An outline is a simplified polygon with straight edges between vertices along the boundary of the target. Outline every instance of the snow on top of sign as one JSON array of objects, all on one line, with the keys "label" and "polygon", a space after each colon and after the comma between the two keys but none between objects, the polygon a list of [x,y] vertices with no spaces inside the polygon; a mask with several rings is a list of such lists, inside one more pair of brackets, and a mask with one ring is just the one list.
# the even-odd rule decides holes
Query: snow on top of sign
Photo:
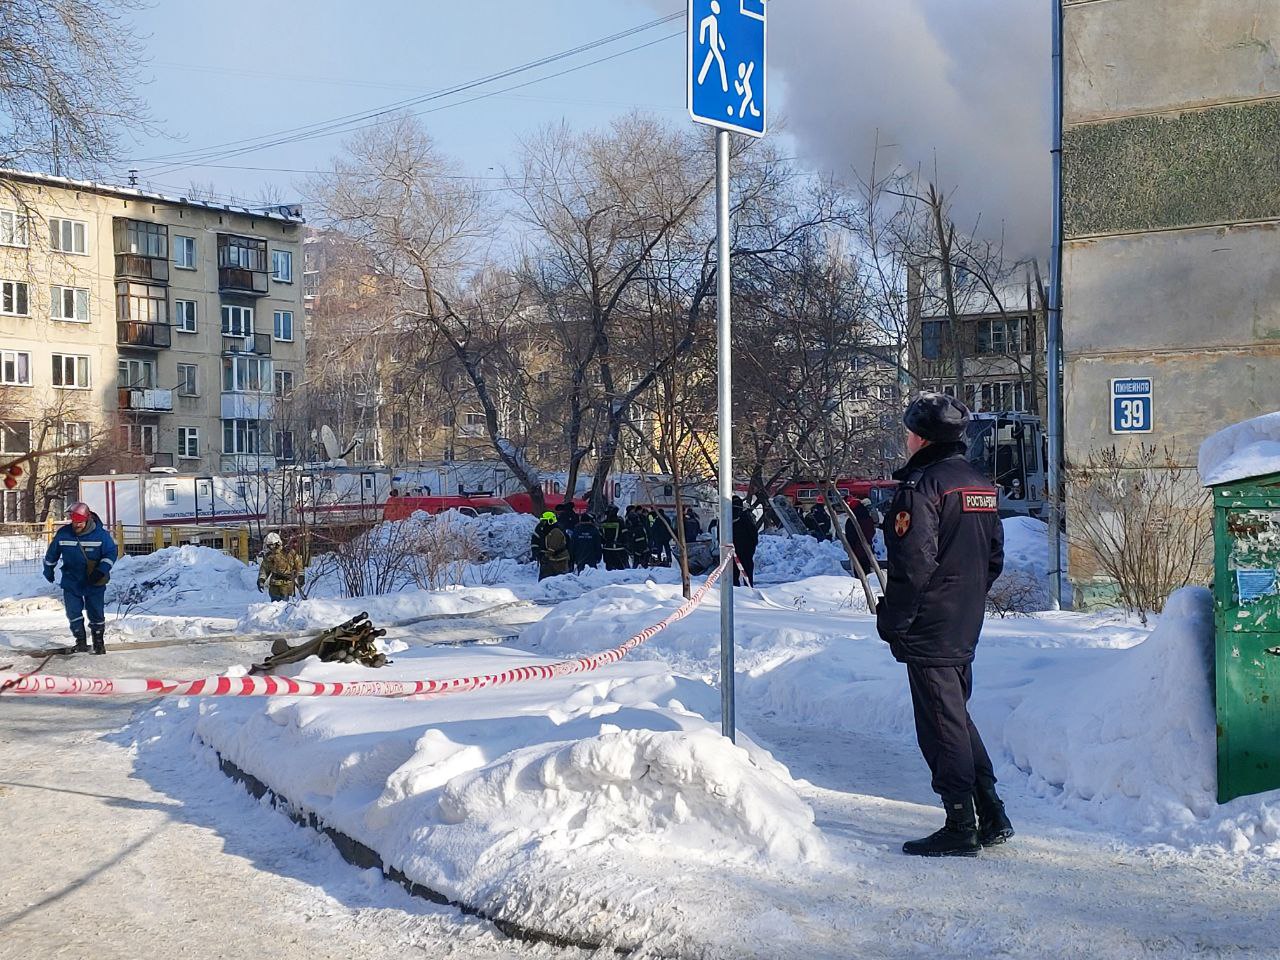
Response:
[{"label": "snow on top of sign", "polygon": [[1280,410],[1232,425],[1212,435],[1203,442],[1199,451],[1198,469],[1202,485],[1212,486],[1237,480],[1280,472]]}]

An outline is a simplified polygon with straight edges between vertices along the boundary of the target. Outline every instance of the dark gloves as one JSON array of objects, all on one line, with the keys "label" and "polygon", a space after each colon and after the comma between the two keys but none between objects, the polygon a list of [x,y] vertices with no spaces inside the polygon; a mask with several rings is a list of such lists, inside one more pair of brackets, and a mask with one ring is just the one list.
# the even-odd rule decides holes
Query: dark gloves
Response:
[{"label": "dark gloves", "polygon": [[296,587],[300,588],[305,585],[305,575],[300,574],[295,577],[295,583]]},{"label": "dark gloves", "polygon": [[110,582],[110,574],[104,571],[96,574],[90,581],[90,585],[96,587],[104,587]]},{"label": "dark gloves", "polygon": [[55,579],[55,575],[53,569],[46,568],[44,571],[44,577],[49,583],[53,583]]}]

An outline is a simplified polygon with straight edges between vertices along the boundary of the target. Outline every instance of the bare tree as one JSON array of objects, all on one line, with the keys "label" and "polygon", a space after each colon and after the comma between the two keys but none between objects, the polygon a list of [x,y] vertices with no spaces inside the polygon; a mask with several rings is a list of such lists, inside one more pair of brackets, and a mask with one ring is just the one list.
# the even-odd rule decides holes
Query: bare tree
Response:
[{"label": "bare tree", "polygon": [[147,6],[138,0],[5,0],[0,6],[0,166],[42,168],[65,174],[90,174],[115,158],[122,129],[151,129],[146,104],[138,94],[140,65],[144,62],[139,33],[129,15]]}]

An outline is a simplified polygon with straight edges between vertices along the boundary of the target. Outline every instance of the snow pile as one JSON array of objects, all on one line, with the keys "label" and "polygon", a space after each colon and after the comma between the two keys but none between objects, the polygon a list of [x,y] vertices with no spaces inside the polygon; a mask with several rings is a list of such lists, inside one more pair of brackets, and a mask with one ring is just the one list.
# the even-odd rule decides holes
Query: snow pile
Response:
[{"label": "snow pile", "polygon": [[[1016,516],[1003,519],[1004,539],[1004,570],[991,591],[998,600],[1005,601],[1019,612],[1030,612],[1050,609],[1052,597],[1048,569],[1048,526],[1044,521],[1028,516]],[[1067,545],[1064,537],[1060,547],[1060,568],[1063,572],[1063,603],[1069,605],[1071,601],[1070,586],[1066,579]]]},{"label": "snow pile", "polygon": [[[208,700],[164,705],[203,742],[333,828],[378,851],[384,862],[431,889],[510,921],[573,937],[591,936],[631,948],[681,929],[687,907],[705,893],[727,863],[746,877],[775,883],[826,863],[826,846],[788,771],[743,736],[738,747],[718,736],[718,691],[653,664],[622,662],[597,673],[488,689],[479,694],[417,700]],[[312,680],[391,679],[493,672],[547,660],[518,650],[490,647],[465,650],[419,647],[399,653],[392,664],[378,670],[306,661],[293,675]],[[636,891],[636,878],[652,878]]]},{"label": "snow pile", "polygon": [[1210,815],[1215,806],[1215,719],[1212,686],[1213,634],[1212,594],[1202,588],[1184,588],[1171,596],[1156,628],[1142,644],[1117,652],[1098,670],[1057,681],[1048,676],[1008,715],[1003,739],[1015,764],[1045,791],[1085,802],[1117,824],[1184,827]]},{"label": "snow pile", "polygon": [[107,604],[146,606],[147,610],[158,611],[168,607],[170,611],[192,599],[201,599],[211,596],[227,599],[237,594],[259,596],[256,589],[256,570],[227,553],[196,545],[185,545],[163,549],[143,556],[122,556],[113,567],[111,580],[106,591]]},{"label": "snow pile", "polygon": [[248,608],[234,625],[237,633],[289,632],[329,628],[365,611],[378,626],[424,617],[468,614],[487,608],[515,602],[520,598],[512,590],[504,587],[451,587],[438,591],[408,589],[394,594],[370,597],[346,598],[315,597],[283,603],[255,603]]},{"label": "snow pile", "polygon": [[1203,442],[1199,450],[1198,467],[1201,482],[1205,487],[1251,477],[1280,473],[1280,410],[1232,425],[1212,435]]},{"label": "snow pile", "polygon": [[529,558],[531,535],[538,522],[535,517],[523,513],[484,514],[472,517],[455,510],[449,510],[433,516],[419,510],[403,521],[387,521],[377,527],[372,535],[385,537],[390,536],[404,523],[416,527],[443,527],[459,539],[476,546],[485,560],[509,559],[520,560]]},{"label": "snow pile", "polygon": [[845,572],[841,563],[848,560],[842,545],[837,541],[819,541],[814,537],[775,535],[760,535],[755,561],[756,579],[762,582],[780,582],[825,575],[839,575]]}]

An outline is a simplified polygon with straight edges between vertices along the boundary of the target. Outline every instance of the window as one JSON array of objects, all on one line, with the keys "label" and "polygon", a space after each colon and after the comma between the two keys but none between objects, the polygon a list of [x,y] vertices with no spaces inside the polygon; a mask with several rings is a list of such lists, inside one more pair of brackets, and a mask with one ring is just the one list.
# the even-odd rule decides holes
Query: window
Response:
[{"label": "window", "polygon": [[0,384],[9,385],[31,385],[30,354],[26,352],[4,350],[0,352]]},{"label": "window", "polygon": [[118,359],[118,372],[117,387],[123,389],[152,389],[155,385],[155,365],[153,361],[125,358]]},{"label": "window", "polygon": [[540,371],[537,375],[537,383],[542,386],[549,386],[551,381],[551,376],[550,371]]},{"label": "window", "polygon": [[175,268],[196,270],[196,242],[194,237],[175,235],[173,257]]},{"label": "window", "polygon": [[167,287],[125,281],[117,283],[117,320],[141,323],[169,324]]},{"label": "window", "polygon": [[274,437],[274,449],[276,458],[280,460],[294,460],[294,431],[290,430],[280,430],[275,432]]},{"label": "window", "polygon": [[293,313],[289,311],[274,311],[273,335],[275,340],[283,342],[293,342]]},{"label": "window", "polygon": [[257,454],[259,450],[259,422],[255,420],[229,420],[222,420],[223,432],[223,454]]},{"label": "window", "polygon": [[897,398],[897,386],[894,384],[881,384],[878,389],[878,395],[880,400],[893,400]]},{"label": "window", "polygon": [[28,219],[26,215],[14,211],[0,210],[0,245],[28,247]]},{"label": "window", "polygon": [[82,221],[56,218],[49,219],[51,249],[59,252],[83,255],[87,253],[87,224]]},{"label": "window", "polygon": [[855,400],[866,400],[871,398],[871,388],[867,385],[858,385],[853,388],[852,397]]},{"label": "window", "polygon": [[176,389],[179,396],[198,396],[198,364],[190,363],[177,363],[178,384]]},{"label": "window", "polygon": [[292,252],[275,249],[272,253],[272,279],[279,282],[292,283]]},{"label": "window", "polygon": [[292,371],[283,370],[275,371],[274,378],[274,393],[277,398],[286,398],[290,397],[293,391],[294,379],[294,375]]},{"label": "window", "polygon": [[185,333],[197,333],[197,314],[196,301],[188,300],[174,300],[174,322],[178,331]]},{"label": "window", "polygon": [[164,502],[167,504],[172,504],[176,503],[176,497],[177,493],[176,486],[170,485],[165,485],[164,490]]},{"label": "window", "polygon": [[156,451],[158,428],[155,424],[124,423],[120,428],[120,441],[122,445],[128,452],[145,455],[153,455]]},{"label": "window", "polygon": [[[123,239],[117,231],[117,241],[123,240],[123,249],[118,248],[116,252],[158,259],[168,259],[168,228],[164,225],[135,220],[125,221]],[[120,221],[116,221],[118,231]]]},{"label": "window", "polygon": [[200,458],[199,447],[199,430],[195,427],[178,427],[177,454],[178,458],[195,459]]},{"label": "window", "polygon": [[31,452],[31,423],[27,421],[9,420],[0,420],[0,453],[9,454],[25,454]]},{"label": "window", "polygon": [[311,298],[318,296],[320,283],[318,271],[317,272],[305,273],[303,279],[303,293],[304,297]]},{"label": "window", "polygon": [[253,307],[225,304],[221,306],[222,326],[222,334],[230,336],[249,336],[253,334]]},{"label": "window", "polygon": [[486,426],[486,414],[470,412],[465,414],[465,418],[464,422],[466,426],[481,427]]},{"label": "window", "polygon": [[983,410],[994,411],[1027,411],[1029,404],[1030,391],[1027,381],[998,381],[982,384],[980,395]]},{"label": "window", "polygon": [[218,235],[218,262],[220,268],[231,267],[260,272],[266,272],[266,241],[247,237],[223,234]]},{"label": "window", "polygon": [[932,320],[922,322],[921,327],[922,344],[921,349],[921,356],[923,360],[934,361],[941,359],[948,321]]},{"label": "window", "polygon": [[[55,446],[82,445],[89,443],[91,433],[90,424],[86,422],[70,421],[60,421],[55,426]],[[67,453],[72,451],[63,451]]]},{"label": "window", "polygon": [[1014,317],[979,321],[976,328],[976,353],[981,354],[1016,354],[1027,352],[1027,328],[1024,318]]},{"label": "window", "polygon": [[89,356],[69,355],[54,353],[52,357],[52,382],[55,387],[82,389],[87,389],[90,385]]},{"label": "window", "polygon": [[60,286],[51,286],[51,315],[53,319],[80,322],[89,322],[89,288],[84,288]]},{"label": "window", "polygon": [[272,360],[265,358],[238,355],[223,357],[223,392],[232,393],[242,393],[247,392],[260,393],[272,390],[273,378]]},{"label": "window", "polygon": [[0,313],[18,316],[25,316],[29,314],[29,307],[28,284],[24,282],[5,280],[0,282]]}]

